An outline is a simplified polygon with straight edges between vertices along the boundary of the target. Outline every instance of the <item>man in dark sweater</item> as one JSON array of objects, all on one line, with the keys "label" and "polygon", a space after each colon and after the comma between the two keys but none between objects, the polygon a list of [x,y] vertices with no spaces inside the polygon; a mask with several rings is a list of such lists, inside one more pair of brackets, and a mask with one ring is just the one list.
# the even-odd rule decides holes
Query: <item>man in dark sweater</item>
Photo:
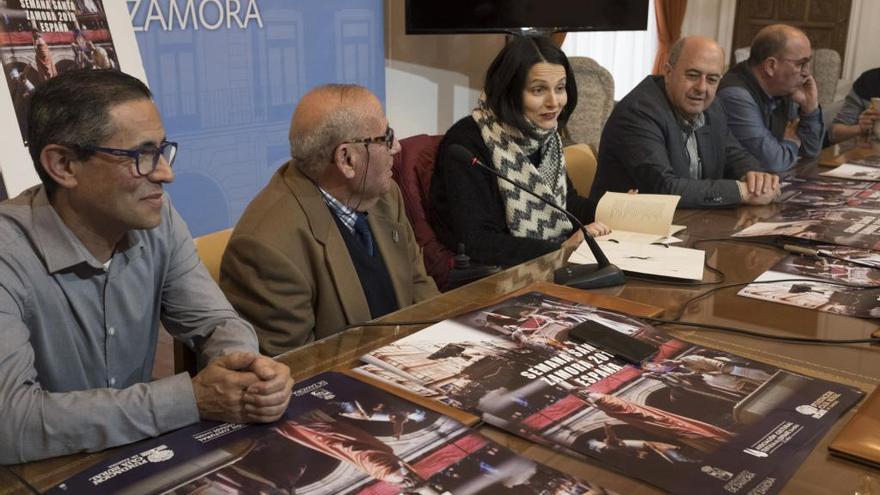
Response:
[{"label": "man in dark sweater", "polygon": [[724,114],[718,103],[713,103],[716,89],[721,78],[724,56],[722,49],[712,39],[701,37],[682,38],[671,48],[664,76],[648,76],[616,106],[604,128],[599,152],[597,173],[590,197],[596,201],[607,191],[623,192],[636,188],[642,193],[681,195],[680,206],[701,208],[750,204],[767,204],[779,194],[778,177],[760,171],[759,163],[743,149],[729,131]]},{"label": "man in dark sweater", "polygon": [[392,158],[400,149],[377,98],[367,88],[351,85],[325,85],[312,90],[301,99],[294,114],[290,130],[291,160],[280,168],[244,212],[233,233],[221,264],[220,285],[235,308],[255,326],[262,352],[273,355],[338,332],[342,327],[374,319],[437,294],[435,283],[426,275],[421,253],[408,220],[400,191],[391,177]]},{"label": "man in dark sweater", "polygon": [[821,149],[824,132],[823,117],[819,106],[816,82],[808,70],[812,55],[810,40],[801,30],[790,26],[779,24],[762,28],[752,42],[749,59],[731,68],[722,80],[718,92],[732,133],[747,150],[759,160],[766,171],[779,172],[789,170],[797,161],[799,156],[816,157]]}]

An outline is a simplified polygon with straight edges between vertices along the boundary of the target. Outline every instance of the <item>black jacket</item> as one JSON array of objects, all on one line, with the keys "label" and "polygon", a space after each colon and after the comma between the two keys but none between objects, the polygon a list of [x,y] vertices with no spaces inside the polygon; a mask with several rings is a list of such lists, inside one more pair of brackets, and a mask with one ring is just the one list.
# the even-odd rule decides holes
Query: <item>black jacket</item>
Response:
[{"label": "black jacket", "polygon": [[760,170],[759,164],[739,143],[727,127],[726,118],[720,103],[716,99],[704,112],[706,124],[695,132],[702,166],[702,179],[690,179],[690,164],[682,131],[666,94],[663,76],[649,76],[617,104],[605,125],[600,143],[597,174],[589,197],[597,202],[606,191],[624,192],[635,187],[641,193],[681,195],[679,206],[699,208],[737,205],[742,201],[735,181],[751,170]]},{"label": "black jacket", "polygon": [[[513,236],[507,226],[504,202],[494,175],[470,163],[452,159],[447,151],[452,144],[458,144],[469,150],[484,164],[493,167],[490,152],[482,138],[478,125],[472,117],[468,116],[460,120],[447,131],[439,147],[430,190],[430,220],[439,240],[452,251],[457,251],[457,244],[463,243],[467,254],[476,262],[489,264],[514,265],[558,249],[561,243]],[[567,199],[565,208],[584,223],[591,222],[595,212],[595,206],[585,198],[578,196],[571,182],[567,179]]]}]

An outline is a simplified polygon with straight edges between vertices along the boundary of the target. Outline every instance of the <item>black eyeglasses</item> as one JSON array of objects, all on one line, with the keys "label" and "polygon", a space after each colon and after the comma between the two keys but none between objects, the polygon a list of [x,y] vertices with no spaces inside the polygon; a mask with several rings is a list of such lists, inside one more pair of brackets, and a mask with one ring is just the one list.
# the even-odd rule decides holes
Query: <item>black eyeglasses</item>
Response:
[{"label": "black eyeglasses", "polygon": [[136,167],[137,173],[142,176],[146,176],[152,173],[158,165],[160,157],[164,158],[169,167],[173,166],[177,151],[178,143],[167,141],[162,141],[158,147],[149,146],[133,149],[123,149],[92,146],[77,146],[80,148],[87,151],[104,153],[119,157],[127,157],[134,160]]},{"label": "black eyeglasses", "polygon": [[812,59],[809,57],[802,59],[798,59],[780,58],[780,60],[786,61],[791,63],[797,68],[799,72],[804,72],[808,66]]},{"label": "black eyeglasses", "polygon": [[394,131],[390,126],[387,127],[384,135],[375,137],[363,138],[358,138],[349,140],[348,143],[356,144],[360,143],[365,144],[380,144],[384,143],[386,147],[389,151],[393,148],[395,136],[394,135]]}]

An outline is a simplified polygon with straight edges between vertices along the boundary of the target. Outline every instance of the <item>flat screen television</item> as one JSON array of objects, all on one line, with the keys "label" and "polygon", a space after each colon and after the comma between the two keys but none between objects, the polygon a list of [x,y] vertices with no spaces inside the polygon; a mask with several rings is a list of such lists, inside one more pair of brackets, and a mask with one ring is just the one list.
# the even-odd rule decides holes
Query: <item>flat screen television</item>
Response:
[{"label": "flat screen television", "polygon": [[525,27],[543,31],[597,31],[646,30],[649,0],[406,0],[406,34],[497,33],[520,33]]}]

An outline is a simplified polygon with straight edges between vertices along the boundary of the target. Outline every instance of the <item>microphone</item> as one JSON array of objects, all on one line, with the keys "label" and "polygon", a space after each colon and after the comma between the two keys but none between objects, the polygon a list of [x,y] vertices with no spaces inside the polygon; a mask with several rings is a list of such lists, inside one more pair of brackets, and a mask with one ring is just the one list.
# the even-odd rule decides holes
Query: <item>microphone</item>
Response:
[{"label": "microphone", "polygon": [[532,191],[527,187],[501,174],[494,169],[481,162],[476,156],[463,146],[458,144],[454,144],[449,147],[450,156],[454,159],[468,162],[485,170],[502,180],[538,199],[543,203],[562,213],[574,223],[582,232],[585,240],[591,252],[597,261],[597,264],[580,265],[570,264],[556,270],[554,274],[554,282],[564,285],[584,289],[614,286],[625,283],[624,275],[618,267],[610,263],[606,256],[580,220],[565,209]]}]

